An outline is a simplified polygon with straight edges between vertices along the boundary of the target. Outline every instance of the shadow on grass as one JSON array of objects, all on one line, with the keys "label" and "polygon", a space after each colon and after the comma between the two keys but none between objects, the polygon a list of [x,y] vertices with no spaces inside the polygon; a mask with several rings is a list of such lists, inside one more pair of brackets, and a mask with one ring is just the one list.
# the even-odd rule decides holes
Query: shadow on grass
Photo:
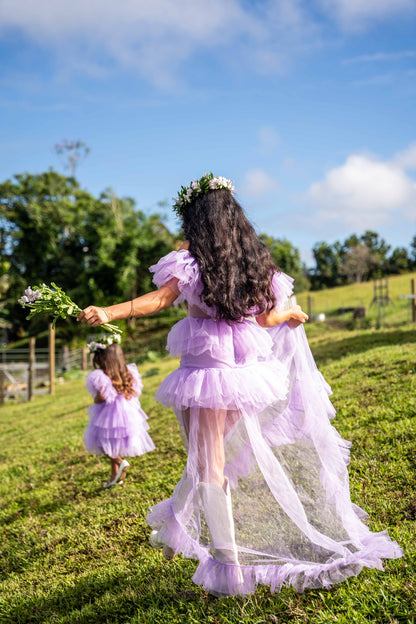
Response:
[{"label": "shadow on grass", "polygon": [[[3,621],[17,624],[58,622],[62,624],[82,623],[87,624],[123,624],[127,622],[161,624],[169,622],[212,622],[226,621],[232,623],[245,621],[289,623],[295,621],[312,621],[325,621],[318,616],[332,613],[331,621],[345,622],[334,615],[342,613],[345,596],[358,603],[359,595],[356,578],[328,590],[308,590],[299,596],[292,588],[286,588],[272,596],[266,588],[260,588],[253,597],[214,598],[199,587],[192,585],[190,579],[192,572],[187,565],[175,575],[166,575],[163,565],[149,564],[144,568],[137,567],[120,573],[107,568],[74,581],[66,581],[66,586],[49,590],[47,595],[40,594],[25,598],[19,597],[3,603],[0,615]],[[415,622],[409,617],[413,612],[413,588],[394,591],[394,601],[388,589],[379,604],[366,605],[366,613],[360,621],[385,623],[392,622]],[[250,602],[252,619],[243,617]],[[183,571],[186,575],[186,579],[181,576]]]},{"label": "shadow on grass", "polygon": [[[4,517],[3,522],[7,525],[11,525],[16,521],[20,522],[22,519],[33,515],[39,517],[56,513],[64,509],[71,510],[74,504],[78,504],[81,500],[86,503],[90,501],[93,503],[95,499],[102,500],[107,500],[112,503],[116,500],[113,493],[121,494],[123,490],[104,489],[102,483],[106,480],[105,476],[101,479],[97,478],[97,484],[92,487],[87,487],[80,477],[71,477],[67,482],[62,481],[61,487],[50,494],[50,500],[44,501],[30,495],[30,488],[20,495],[16,495],[13,502],[17,510]],[[131,487],[136,486],[131,479]],[[54,479],[59,483],[61,479]],[[7,505],[0,508],[3,509],[7,508]],[[124,489],[124,485],[119,486]]]},{"label": "shadow on grass", "polygon": [[[169,612],[174,612],[178,607],[178,603],[182,603],[181,611],[186,610],[186,605],[192,603],[202,614],[207,598],[207,593],[195,586],[195,590],[185,588],[180,577],[175,580],[173,585],[165,582],[163,571],[159,565],[150,565],[143,569],[134,569],[120,573],[105,569],[80,579],[67,586],[50,591],[47,595],[39,595],[24,599],[11,600],[3,607],[2,620],[17,623],[58,621],[63,623],[76,621],[101,624],[113,622],[129,622],[139,611],[142,615],[148,611],[153,614],[149,622],[164,622],[169,621],[166,617]],[[160,613],[160,619],[155,617]],[[161,614],[165,613],[164,620]]]},{"label": "shadow on grass", "polygon": [[[53,414],[53,419],[57,419],[64,418],[70,416],[74,416],[74,411],[75,410],[71,409],[62,412],[58,414]],[[86,413],[87,412],[87,408],[92,405],[93,401],[92,399],[84,405],[78,406],[76,408],[76,412],[78,412],[82,411]]]},{"label": "shadow on grass", "polygon": [[347,337],[337,341],[329,341],[313,347],[313,354],[318,364],[323,364],[331,361],[340,359],[348,355],[362,353],[374,348],[385,346],[390,346],[416,342],[416,330],[410,330],[404,331],[396,330],[377,332],[369,332]]}]

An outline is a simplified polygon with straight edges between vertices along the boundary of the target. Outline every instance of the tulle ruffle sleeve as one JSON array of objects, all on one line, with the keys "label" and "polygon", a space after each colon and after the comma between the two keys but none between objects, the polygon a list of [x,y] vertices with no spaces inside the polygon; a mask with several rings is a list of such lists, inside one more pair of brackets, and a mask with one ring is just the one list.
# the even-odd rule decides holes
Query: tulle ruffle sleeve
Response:
[{"label": "tulle ruffle sleeve", "polygon": [[149,269],[153,274],[153,281],[159,289],[162,285],[168,285],[175,292],[180,294],[174,303],[180,303],[187,299],[187,292],[194,291],[200,277],[199,267],[196,261],[191,255],[188,250],[180,250],[178,251],[173,251],[160,259],[157,264],[151,266]]},{"label": "tulle ruffle sleeve", "polygon": [[100,369],[96,369],[87,377],[86,382],[86,387],[88,391],[94,398],[99,393],[106,402],[110,403],[114,401],[117,396],[117,393],[112,383],[110,378]]},{"label": "tulle ruffle sleeve", "polygon": [[128,370],[132,374],[133,380],[132,386],[133,388],[136,392],[138,397],[141,395],[143,388],[142,378],[137,368],[136,364],[132,363],[127,365]]},{"label": "tulle ruffle sleeve", "polygon": [[294,279],[282,272],[276,272],[272,279],[272,288],[274,295],[276,299],[276,309],[284,309],[287,307],[289,298],[293,293],[293,285]]}]

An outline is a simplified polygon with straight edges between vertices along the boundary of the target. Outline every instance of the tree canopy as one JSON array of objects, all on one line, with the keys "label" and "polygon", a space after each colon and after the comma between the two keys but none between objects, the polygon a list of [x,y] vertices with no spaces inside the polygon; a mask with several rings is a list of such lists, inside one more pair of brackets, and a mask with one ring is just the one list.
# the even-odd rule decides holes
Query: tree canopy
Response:
[{"label": "tree canopy", "polygon": [[286,273],[295,279],[294,287],[296,292],[309,289],[310,283],[307,274],[307,270],[301,259],[299,250],[295,247],[286,239],[277,239],[263,233],[259,237],[265,245],[269,248],[273,261],[280,270]]},{"label": "tree canopy", "polygon": [[151,286],[151,277],[147,268],[161,256],[171,251],[177,239],[165,226],[159,215],[147,215],[137,209],[133,200],[129,198],[118,199],[110,189],[96,198],[81,188],[73,177],[64,177],[52,170],[41,175],[20,174],[0,185],[0,280],[3,296],[7,298],[8,320],[15,332],[22,323],[25,313],[16,303],[26,287],[41,282],[55,281],[82,307],[93,301],[98,305],[130,298],[146,292]]},{"label": "tree canopy", "polygon": [[390,245],[374,231],[367,230],[360,237],[353,233],[342,243],[338,241],[331,245],[323,241],[316,244],[313,248],[313,254],[315,262],[315,266],[310,272],[312,288],[317,290],[341,285],[352,282],[358,282],[391,274],[409,271],[416,266],[416,235],[410,245],[414,255],[404,247],[399,247],[392,250]]}]

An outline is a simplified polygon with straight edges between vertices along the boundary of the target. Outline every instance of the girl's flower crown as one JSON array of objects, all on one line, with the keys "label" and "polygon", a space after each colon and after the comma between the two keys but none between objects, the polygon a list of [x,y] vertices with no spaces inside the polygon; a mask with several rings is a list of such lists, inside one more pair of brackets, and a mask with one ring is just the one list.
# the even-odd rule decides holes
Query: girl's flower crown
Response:
[{"label": "girl's flower crown", "polygon": [[178,198],[176,199],[173,207],[178,216],[183,216],[184,213],[188,205],[194,201],[198,195],[205,194],[210,190],[227,189],[233,192],[234,190],[233,181],[222,177],[215,177],[212,173],[205,174],[198,180],[192,181],[189,187],[182,186],[180,191],[178,193]]},{"label": "girl's flower crown", "polygon": [[116,343],[120,344],[121,340],[121,336],[118,334],[112,334],[108,335],[101,335],[99,338],[100,342],[94,341],[87,344],[90,353],[94,353],[101,349],[105,349],[112,344]]}]

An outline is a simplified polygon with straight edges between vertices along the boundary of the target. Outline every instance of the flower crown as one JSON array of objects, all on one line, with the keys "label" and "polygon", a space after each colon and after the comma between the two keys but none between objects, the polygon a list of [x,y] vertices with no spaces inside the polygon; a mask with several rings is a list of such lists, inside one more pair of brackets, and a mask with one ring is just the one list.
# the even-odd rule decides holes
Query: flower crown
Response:
[{"label": "flower crown", "polygon": [[120,335],[116,334],[111,334],[109,335],[103,335],[99,336],[99,342],[95,341],[91,341],[90,343],[87,343],[88,348],[90,353],[94,353],[99,350],[103,350],[112,344],[116,343],[120,344],[121,340]]},{"label": "flower crown", "polygon": [[175,201],[173,208],[178,216],[183,216],[187,206],[195,200],[198,195],[205,194],[210,190],[227,189],[233,192],[234,190],[233,181],[225,178],[226,177],[215,177],[212,173],[205,174],[198,180],[192,181],[189,187],[182,186],[180,191],[178,193],[178,197]]}]

